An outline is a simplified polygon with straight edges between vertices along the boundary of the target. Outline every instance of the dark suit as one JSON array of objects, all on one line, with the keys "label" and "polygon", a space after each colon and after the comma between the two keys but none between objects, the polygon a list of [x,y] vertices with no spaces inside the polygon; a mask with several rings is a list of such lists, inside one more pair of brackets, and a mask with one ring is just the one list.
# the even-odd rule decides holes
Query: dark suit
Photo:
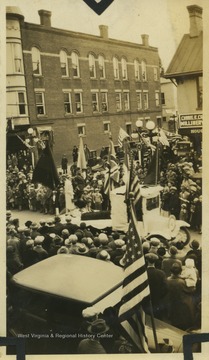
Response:
[{"label": "dark suit", "polygon": [[167,285],[167,280],[164,272],[161,270],[154,267],[149,267],[148,265],[147,270],[148,278],[150,289],[151,302],[152,304],[154,316],[159,319],[162,319],[165,314],[165,305],[164,301],[165,295],[166,295],[168,290]]}]

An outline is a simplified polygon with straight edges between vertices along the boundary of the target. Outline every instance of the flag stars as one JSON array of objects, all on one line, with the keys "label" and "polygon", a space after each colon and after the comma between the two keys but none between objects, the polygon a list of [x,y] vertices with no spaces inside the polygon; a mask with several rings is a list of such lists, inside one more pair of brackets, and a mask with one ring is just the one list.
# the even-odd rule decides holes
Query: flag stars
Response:
[{"label": "flag stars", "polygon": [[135,255],[134,254],[130,257],[134,260],[135,259]]}]

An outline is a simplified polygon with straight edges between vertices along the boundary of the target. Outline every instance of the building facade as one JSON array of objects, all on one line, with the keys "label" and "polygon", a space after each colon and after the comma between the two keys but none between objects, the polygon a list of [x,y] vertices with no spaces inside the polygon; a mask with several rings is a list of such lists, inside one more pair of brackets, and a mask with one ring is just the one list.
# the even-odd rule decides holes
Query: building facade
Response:
[{"label": "building facade", "polygon": [[[13,133],[13,150],[16,130],[27,137],[27,127],[32,127],[39,136],[53,140],[53,148],[56,162],[59,163],[63,153],[70,157],[73,145],[78,145],[80,136],[84,136],[84,141],[90,149],[99,151],[101,147],[109,144],[110,132],[116,145],[120,126],[130,134],[135,127],[135,123],[139,117],[145,122],[150,119],[156,122],[156,118],[161,115],[160,71],[158,49],[149,45],[148,35],[142,35],[142,44],[138,44],[111,39],[108,34],[108,27],[104,25],[99,25],[100,35],[96,36],[54,28],[51,25],[51,12],[44,10],[39,10],[40,24],[25,23],[24,18],[19,9],[12,7],[7,7],[7,43],[8,49],[7,56],[12,64],[7,70],[7,117],[10,127],[8,134],[8,139]],[[12,30],[17,32],[18,36],[11,37]],[[11,143],[9,139],[8,146],[9,152]],[[11,46],[15,47],[11,53]],[[21,63],[18,68],[13,68]],[[14,30],[15,25],[18,29]]]},{"label": "building facade", "polygon": [[201,153],[202,129],[203,114],[202,113],[203,77],[203,41],[202,12],[203,10],[200,6],[192,5],[187,7],[190,21],[190,30],[189,34],[185,34],[182,39],[165,74],[165,78],[170,79],[176,83],[177,87],[178,124],[179,128],[179,133],[184,136],[187,136],[192,142],[195,150]]},{"label": "building facade", "polygon": [[178,127],[177,118],[178,114],[177,97],[177,87],[170,79],[166,79],[162,76],[160,80],[161,86],[161,95],[162,115],[162,119],[163,129],[164,129],[170,132],[175,133],[178,131]]}]

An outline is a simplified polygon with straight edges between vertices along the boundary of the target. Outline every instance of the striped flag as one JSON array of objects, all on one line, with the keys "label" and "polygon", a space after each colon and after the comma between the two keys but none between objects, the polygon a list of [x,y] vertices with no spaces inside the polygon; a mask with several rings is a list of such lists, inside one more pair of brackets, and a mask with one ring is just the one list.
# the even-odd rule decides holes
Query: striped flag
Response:
[{"label": "striped flag", "polygon": [[142,306],[142,302],[150,296],[150,292],[147,273],[145,263],[142,246],[137,227],[136,218],[132,204],[130,207],[130,218],[128,234],[128,238],[126,252],[124,259],[125,264],[124,267],[123,296],[121,300],[121,306],[119,310],[119,321],[123,332],[126,338],[134,344],[140,352],[145,353],[149,352],[147,343],[147,339],[145,331],[145,315]]},{"label": "striped flag", "polygon": [[129,136],[126,132],[125,130],[124,130],[120,127],[118,138],[118,144],[121,148],[123,145],[123,141],[128,138],[129,138]]},{"label": "striped flag", "polygon": [[117,162],[114,146],[114,145],[111,139],[110,142],[109,156],[110,172],[110,186],[111,190],[118,186],[120,177],[119,166]]},{"label": "striped flag", "polygon": [[86,172],[87,166],[85,154],[84,150],[83,141],[82,137],[80,136],[79,150],[78,153],[77,168],[79,168],[82,173],[82,174],[85,179],[86,175]]},{"label": "striped flag", "polygon": [[104,190],[104,194],[108,195],[109,197],[110,189],[110,169],[108,169],[105,171],[104,178],[104,182],[103,186]]},{"label": "striped flag", "polygon": [[139,202],[141,198],[141,194],[139,180],[134,168],[133,160],[133,158],[131,162],[130,173],[129,188],[129,192],[132,192],[134,197],[134,201],[133,201],[135,206],[136,206],[138,202]]}]

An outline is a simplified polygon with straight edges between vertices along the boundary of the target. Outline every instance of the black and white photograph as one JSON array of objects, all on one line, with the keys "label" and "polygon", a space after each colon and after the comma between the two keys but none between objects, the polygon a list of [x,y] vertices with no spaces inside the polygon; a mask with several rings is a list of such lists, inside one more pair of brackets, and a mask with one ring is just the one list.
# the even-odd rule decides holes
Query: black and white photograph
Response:
[{"label": "black and white photograph", "polygon": [[129,355],[180,354],[182,360],[185,354],[184,339],[192,335],[191,350],[195,359],[202,359],[206,346],[198,336],[204,334],[209,337],[209,319],[207,309],[208,290],[207,279],[208,271],[207,206],[208,200],[205,177],[207,170],[207,128],[203,122],[206,94],[203,90],[207,85],[203,71],[203,57],[207,41],[204,33],[207,20],[205,13],[209,7],[206,0],[64,0],[60,2],[56,0],[4,0],[1,10],[1,54],[0,60],[2,105],[2,179],[1,191],[2,207],[1,282],[3,286],[0,337],[5,339],[5,356],[16,355],[21,348],[26,358],[57,355],[68,356],[88,354]]}]

